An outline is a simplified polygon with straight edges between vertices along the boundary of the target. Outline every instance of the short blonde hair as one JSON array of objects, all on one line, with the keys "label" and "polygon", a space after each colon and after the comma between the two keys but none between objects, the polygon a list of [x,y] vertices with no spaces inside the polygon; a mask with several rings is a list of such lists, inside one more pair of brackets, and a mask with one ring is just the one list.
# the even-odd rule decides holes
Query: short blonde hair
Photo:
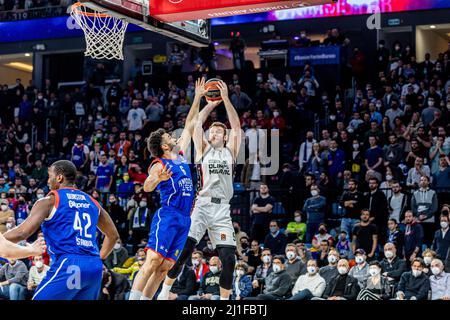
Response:
[{"label": "short blonde hair", "polygon": [[228,133],[227,132],[227,128],[226,125],[220,122],[214,122],[210,125],[209,129],[211,129],[213,127],[220,127],[224,130],[224,134]]}]

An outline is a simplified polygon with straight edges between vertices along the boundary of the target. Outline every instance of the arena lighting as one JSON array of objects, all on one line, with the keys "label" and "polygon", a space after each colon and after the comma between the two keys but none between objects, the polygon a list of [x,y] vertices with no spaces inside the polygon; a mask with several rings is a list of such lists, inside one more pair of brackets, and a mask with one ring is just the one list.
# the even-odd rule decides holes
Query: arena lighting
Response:
[{"label": "arena lighting", "polygon": [[214,42],[214,44],[213,42],[214,46],[218,46],[219,44],[219,42]]},{"label": "arena lighting", "polygon": [[295,35],[294,40],[299,40],[299,38],[300,37],[296,36]]},{"label": "arena lighting", "polygon": [[25,57],[29,57],[32,55],[29,53],[25,53],[24,55]]},{"label": "arena lighting", "polygon": [[434,25],[430,25],[430,29],[436,29],[436,26]]},{"label": "arena lighting", "polygon": [[15,69],[28,72],[32,72],[33,71],[33,67],[32,65],[20,62],[9,62],[11,63],[4,64],[4,66]]}]

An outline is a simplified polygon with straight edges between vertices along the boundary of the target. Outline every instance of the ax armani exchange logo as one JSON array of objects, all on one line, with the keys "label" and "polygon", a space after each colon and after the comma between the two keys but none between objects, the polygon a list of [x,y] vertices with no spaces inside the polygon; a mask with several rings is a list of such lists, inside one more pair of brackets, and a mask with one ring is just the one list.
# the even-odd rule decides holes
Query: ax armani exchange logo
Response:
[{"label": "ax armani exchange logo", "polygon": [[168,0],[170,3],[174,4],[178,4],[182,2],[184,0]]}]

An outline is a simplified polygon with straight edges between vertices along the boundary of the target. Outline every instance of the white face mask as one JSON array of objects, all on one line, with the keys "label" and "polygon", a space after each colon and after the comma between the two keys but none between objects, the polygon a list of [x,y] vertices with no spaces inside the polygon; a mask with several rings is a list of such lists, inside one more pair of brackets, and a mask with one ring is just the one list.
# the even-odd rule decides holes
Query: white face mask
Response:
[{"label": "white face mask", "polygon": [[8,206],[6,205],[1,205],[1,209],[2,211],[6,211],[8,208]]},{"label": "white face mask", "polygon": [[332,121],[336,120],[336,116],[332,115],[330,117],[331,122]]},{"label": "white face mask", "polygon": [[386,179],[387,181],[391,181],[393,178],[393,176],[391,175],[386,175]]},{"label": "white face mask", "polygon": [[432,268],[431,269],[431,270],[434,276],[435,275],[439,275],[441,273],[441,269],[438,267],[434,267]]},{"label": "white face mask", "polygon": [[195,259],[192,259],[191,261],[193,266],[196,267],[199,265],[199,260]]},{"label": "white face mask", "polygon": [[42,199],[44,196],[44,194],[37,194],[37,199]]},{"label": "white face mask", "polygon": [[263,258],[262,256],[262,261],[267,264],[269,264],[271,261],[271,257],[269,256],[264,256]]},{"label": "white face mask", "polygon": [[371,268],[369,269],[369,273],[371,276],[375,276],[379,274],[380,273],[380,269],[376,268]]},{"label": "white face mask", "polygon": [[395,255],[394,254],[392,251],[385,251],[385,253],[384,253],[386,258],[390,259],[391,258]]},{"label": "white face mask", "polygon": [[364,257],[361,256],[357,256],[356,255],[355,260],[357,264],[361,264],[365,261]]},{"label": "white face mask", "polygon": [[39,269],[43,267],[43,262],[41,261],[37,261],[36,263],[35,261],[35,266]]},{"label": "white face mask", "polygon": [[245,275],[245,271],[243,270],[237,270],[236,273],[237,276],[241,277]]},{"label": "white face mask", "polygon": [[422,271],[418,270],[412,270],[412,275],[415,277],[419,277],[422,273]]},{"label": "white face mask", "polygon": [[140,207],[147,207],[147,202],[143,201],[140,201]]},{"label": "white face mask", "polygon": [[210,271],[214,274],[215,274],[219,271],[217,266],[210,266]]},{"label": "white face mask", "polygon": [[301,217],[296,217],[294,218],[295,222],[300,223],[301,223]]},{"label": "white face mask", "polygon": [[308,273],[312,275],[316,273],[316,267],[310,266],[311,267],[307,267],[307,269]]},{"label": "white face mask", "polygon": [[444,221],[440,222],[440,225],[442,229],[446,229],[448,227],[448,223]]},{"label": "white face mask", "polygon": [[280,116],[279,115],[279,112],[273,112],[273,116],[276,117]]},{"label": "white face mask", "polygon": [[338,271],[340,275],[344,275],[347,274],[348,271],[346,267],[340,267],[339,266]]},{"label": "white face mask", "polygon": [[424,259],[423,259],[425,264],[428,265],[430,265],[432,261],[432,258],[427,256],[428,257],[424,257]]},{"label": "white face mask", "polygon": [[117,250],[121,248],[121,245],[118,243],[117,242],[114,246],[114,249]]},{"label": "white face mask", "polygon": [[213,250],[213,248],[212,244],[207,244],[207,248],[210,250]]},{"label": "white face mask", "polygon": [[281,267],[279,265],[275,264],[273,266],[273,270],[276,274],[277,273],[281,271]]},{"label": "white face mask", "polygon": [[286,253],[286,257],[290,260],[294,259],[296,256],[295,252],[291,251],[289,251]]},{"label": "white face mask", "polygon": [[337,260],[337,259],[334,255],[330,255],[329,257],[328,255],[328,262],[332,264],[336,262]]},{"label": "white face mask", "polygon": [[429,101],[428,104],[429,107],[433,107],[434,105],[434,101]]},{"label": "white face mask", "polygon": [[311,193],[312,196],[314,197],[318,195],[319,194],[317,190],[312,190]]},{"label": "white face mask", "polygon": [[353,144],[353,148],[356,150],[359,149],[359,144]]},{"label": "white face mask", "polygon": [[6,229],[9,230],[13,228],[13,224],[11,223],[7,223],[6,225]]}]

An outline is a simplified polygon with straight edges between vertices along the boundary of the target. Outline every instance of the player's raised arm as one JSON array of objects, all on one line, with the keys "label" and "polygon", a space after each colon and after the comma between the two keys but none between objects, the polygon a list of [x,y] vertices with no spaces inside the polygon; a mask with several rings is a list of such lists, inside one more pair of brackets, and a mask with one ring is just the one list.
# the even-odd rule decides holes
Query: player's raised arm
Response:
[{"label": "player's raised arm", "polygon": [[209,147],[209,144],[204,135],[203,125],[214,108],[222,102],[220,101],[209,101],[208,103],[198,115],[197,119],[195,122],[193,135],[194,145],[196,153],[196,160],[201,159],[206,151],[207,147]]},{"label": "player's raised arm", "polygon": [[43,239],[39,239],[31,245],[27,246],[20,246],[9,241],[5,239],[3,235],[0,232],[0,257],[7,259],[21,259],[26,258],[32,256],[42,255],[45,250],[45,245]]},{"label": "player's raised arm", "polygon": [[108,213],[102,208],[100,208],[100,214],[97,227],[105,236],[101,249],[100,254],[100,258],[103,260],[107,258],[112,251],[114,246],[119,238],[119,234],[114,223]]},{"label": "player's raised arm", "polygon": [[144,183],[144,187],[143,188],[145,192],[150,192],[154,191],[157,186],[161,181],[165,181],[169,179],[172,175],[172,174],[171,170],[166,167],[168,166],[164,166],[159,162],[158,162],[153,165],[152,166],[149,171],[149,175],[145,181]]},{"label": "player's raised arm", "polygon": [[4,234],[4,237],[11,242],[16,243],[25,240],[36,232],[40,227],[42,223],[49,215],[55,203],[55,199],[53,195],[48,196],[43,198],[36,201],[28,217],[17,227],[10,230]]},{"label": "player's raised arm", "polygon": [[229,122],[230,122],[231,129],[227,145],[230,149],[233,154],[233,156],[236,160],[238,154],[241,142],[241,129],[240,120],[238,114],[236,110],[232,104],[229,98],[227,85],[223,81],[219,81],[218,86],[220,90],[221,96],[225,106]]},{"label": "player's raised arm", "polygon": [[184,129],[180,138],[177,143],[181,151],[186,154],[186,151],[190,143],[193,133],[195,124],[195,120],[199,113],[201,98],[205,95],[206,91],[204,85],[205,87],[205,78],[200,78],[196,80],[195,87],[195,96],[189,112],[187,116]]}]

